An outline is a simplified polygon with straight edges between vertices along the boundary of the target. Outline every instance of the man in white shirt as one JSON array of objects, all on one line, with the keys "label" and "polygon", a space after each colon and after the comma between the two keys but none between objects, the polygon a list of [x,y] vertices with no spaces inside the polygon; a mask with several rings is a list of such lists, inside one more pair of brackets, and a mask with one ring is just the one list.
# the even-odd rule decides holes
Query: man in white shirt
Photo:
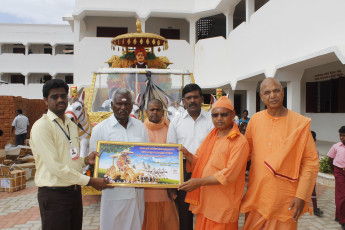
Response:
[{"label": "man in white shirt", "polygon": [[[101,211],[100,224],[101,230],[115,229],[124,230],[141,230],[145,211],[144,190],[141,188],[135,188],[115,187],[113,188],[103,190],[101,202]],[[113,93],[111,105],[114,115],[105,120],[99,124],[93,129],[90,142],[90,151],[96,151],[97,147],[97,141],[111,141],[134,142],[148,142],[148,138],[144,124],[139,120],[129,116],[133,106],[131,93],[127,89],[119,88]]]},{"label": "man in white shirt", "polygon": [[[201,88],[196,84],[187,84],[182,91],[182,99],[184,106],[187,109],[181,114],[176,116],[171,122],[168,130],[167,139],[167,143],[174,143],[181,144],[190,152],[194,154],[207,135],[214,127],[209,113],[201,109],[201,106],[203,99]],[[193,230],[193,214],[189,210],[189,204],[184,202],[186,194],[187,193],[181,190],[177,192],[176,203],[178,207],[180,224],[180,230]],[[186,173],[186,163],[184,159],[184,180],[187,181],[191,178],[191,173]]]},{"label": "man in white shirt", "polygon": [[18,115],[16,116],[14,120],[13,120],[11,133],[13,133],[13,132],[15,128],[15,144],[18,145],[24,145],[24,142],[27,136],[27,128],[29,125],[29,121],[27,117],[22,114],[22,110],[18,108],[17,113]]}]

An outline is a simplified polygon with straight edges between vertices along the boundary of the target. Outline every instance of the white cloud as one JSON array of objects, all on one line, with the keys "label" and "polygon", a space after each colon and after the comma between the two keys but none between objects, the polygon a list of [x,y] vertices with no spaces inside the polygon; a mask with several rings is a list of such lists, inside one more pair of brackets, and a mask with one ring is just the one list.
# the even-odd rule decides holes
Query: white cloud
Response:
[{"label": "white cloud", "polygon": [[[25,23],[44,24],[60,24],[67,23],[62,21],[62,17],[66,15],[71,15],[74,9],[75,0],[7,0],[3,1],[0,8],[0,14],[7,15],[11,15],[15,18],[20,19]],[[9,19],[8,18],[7,23]]]}]

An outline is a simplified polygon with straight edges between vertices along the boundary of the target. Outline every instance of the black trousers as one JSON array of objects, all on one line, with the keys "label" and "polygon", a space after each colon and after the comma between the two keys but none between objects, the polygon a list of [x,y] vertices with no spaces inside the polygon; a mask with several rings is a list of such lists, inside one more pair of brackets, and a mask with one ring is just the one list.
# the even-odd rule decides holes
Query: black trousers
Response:
[{"label": "black trousers", "polygon": [[[176,205],[177,205],[179,216],[179,218],[180,230],[193,230],[193,215],[191,211],[189,211],[189,203],[187,203],[185,202],[186,192],[181,190],[179,191],[177,191],[177,196],[175,200]],[[184,158],[183,163],[183,165],[184,181],[188,181],[191,177],[191,173],[187,173],[186,168],[186,161]]]},{"label": "black trousers", "polygon": [[42,230],[81,230],[82,228],[83,208],[82,203],[81,189],[79,185],[75,190],[72,186],[65,189],[60,188],[54,189],[46,187],[39,187],[38,192],[38,201],[40,210],[42,226]]},{"label": "black trousers", "polygon": [[23,133],[25,134],[15,135],[15,144],[16,146],[20,145],[24,145],[24,142],[27,136],[27,133]]}]

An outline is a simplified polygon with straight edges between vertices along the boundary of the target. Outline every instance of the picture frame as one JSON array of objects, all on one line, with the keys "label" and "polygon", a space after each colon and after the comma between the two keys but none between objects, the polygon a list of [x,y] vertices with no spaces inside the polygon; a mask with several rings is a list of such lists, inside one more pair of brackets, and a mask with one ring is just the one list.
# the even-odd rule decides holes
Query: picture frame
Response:
[{"label": "picture frame", "polygon": [[137,142],[124,142],[98,141],[97,150],[100,154],[100,156],[96,158],[94,174],[94,177],[99,178],[106,178],[112,186],[133,187],[141,187],[176,188],[184,182],[183,173],[183,153],[177,149],[183,145],[177,144],[143,143]]}]

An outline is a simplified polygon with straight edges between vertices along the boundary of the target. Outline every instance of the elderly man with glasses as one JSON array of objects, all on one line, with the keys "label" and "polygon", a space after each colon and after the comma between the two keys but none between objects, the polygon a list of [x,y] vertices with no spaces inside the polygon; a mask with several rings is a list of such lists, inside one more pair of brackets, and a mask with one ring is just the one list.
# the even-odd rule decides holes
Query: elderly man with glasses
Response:
[{"label": "elderly man with glasses", "polygon": [[245,172],[247,160],[249,152],[249,146],[246,139],[240,132],[237,126],[233,121],[235,114],[231,100],[223,96],[214,105],[211,112],[212,120],[215,127],[207,136],[197,151],[195,155],[189,152],[186,148],[182,147],[181,149],[187,161],[187,171],[192,172],[192,178],[180,186],[179,190],[187,191],[186,202],[190,203],[190,210],[197,215],[196,219],[195,230],[205,230],[209,229],[216,230],[238,230],[238,225],[239,209],[245,182]]}]

